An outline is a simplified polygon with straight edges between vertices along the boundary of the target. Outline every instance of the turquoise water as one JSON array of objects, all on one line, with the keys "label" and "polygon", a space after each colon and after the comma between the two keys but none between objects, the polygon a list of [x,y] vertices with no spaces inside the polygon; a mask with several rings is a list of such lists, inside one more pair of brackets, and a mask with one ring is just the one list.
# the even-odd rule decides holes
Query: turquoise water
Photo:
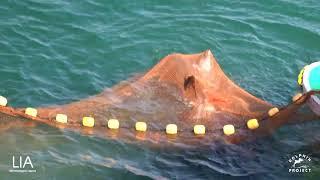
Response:
[{"label": "turquoise water", "polygon": [[[0,94],[7,97],[11,106],[19,107],[63,104],[96,94],[104,89],[135,75],[146,71],[166,55],[174,52],[195,53],[210,48],[227,74],[239,85],[255,95],[276,105],[283,105],[290,101],[290,97],[297,91],[296,78],[302,67],[320,58],[320,3],[316,1],[279,1],[273,0],[260,2],[242,1],[136,1],[109,1],[95,0],[73,1],[68,2],[60,0],[26,0],[24,1],[4,1],[0,3]],[[319,122],[284,127],[272,136],[254,142],[231,146],[221,145],[214,145],[209,149],[154,148],[137,143],[127,144],[118,139],[106,139],[64,131],[42,125],[35,128],[15,128],[0,133],[0,179],[125,179],[169,178],[174,179],[280,179],[315,177],[320,173],[319,146],[320,139]],[[287,173],[288,167],[287,158],[298,152],[307,153],[312,157],[313,173],[308,175],[295,175]],[[11,165],[12,155],[30,155],[38,172],[22,174],[7,172]]]}]

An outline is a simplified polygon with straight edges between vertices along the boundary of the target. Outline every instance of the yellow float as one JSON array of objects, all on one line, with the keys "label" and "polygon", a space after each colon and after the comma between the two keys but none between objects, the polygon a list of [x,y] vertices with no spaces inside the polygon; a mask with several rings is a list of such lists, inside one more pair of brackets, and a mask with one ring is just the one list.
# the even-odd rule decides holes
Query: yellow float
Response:
[{"label": "yellow float", "polygon": [[251,119],[247,121],[247,127],[252,130],[255,129],[257,129],[259,126],[258,120],[256,119]]},{"label": "yellow float", "polygon": [[144,122],[136,122],[135,127],[136,131],[145,132],[147,129],[147,124]]},{"label": "yellow float", "polygon": [[223,131],[225,135],[229,136],[235,133],[235,127],[233,125],[229,124],[227,126],[226,124],[223,128]]},{"label": "yellow float", "polygon": [[268,111],[268,115],[271,117],[278,113],[279,111],[280,110],[276,107],[273,107],[275,108],[272,108]]},{"label": "yellow float", "polygon": [[109,129],[119,129],[119,124],[120,124],[118,120],[116,119],[110,119],[109,121],[108,119],[108,124],[107,125]]},{"label": "yellow float", "polygon": [[63,114],[57,114],[56,117],[56,121],[60,123],[67,123],[68,120],[67,115]]},{"label": "yellow float", "polygon": [[7,100],[5,97],[1,96],[0,97],[0,106],[6,106],[8,101]]},{"label": "yellow float", "polygon": [[206,129],[204,125],[195,125],[194,128],[194,134],[199,135],[204,135],[206,133]]},{"label": "yellow float", "polygon": [[25,109],[25,114],[26,114],[33,117],[37,117],[37,109],[29,107]]},{"label": "yellow float", "polygon": [[92,117],[83,117],[83,121],[82,122],[83,126],[88,127],[94,127],[94,118]]},{"label": "yellow float", "polygon": [[177,131],[178,129],[176,124],[168,124],[166,127],[166,133],[170,135],[177,134]]}]

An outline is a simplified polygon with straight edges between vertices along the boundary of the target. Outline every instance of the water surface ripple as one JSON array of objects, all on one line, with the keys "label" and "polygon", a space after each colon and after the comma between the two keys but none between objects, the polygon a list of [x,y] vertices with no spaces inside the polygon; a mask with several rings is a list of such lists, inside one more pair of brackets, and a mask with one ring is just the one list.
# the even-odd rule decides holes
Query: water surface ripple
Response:
[{"label": "water surface ripple", "polygon": [[[227,74],[238,84],[253,94],[276,105],[284,105],[298,89],[295,82],[300,68],[320,58],[320,3],[314,0],[303,1],[276,0],[253,2],[247,0],[226,1],[196,0],[176,1],[114,1],[92,0],[74,1],[52,0],[33,0],[17,1],[5,0],[0,5],[0,94],[8,97],[11,106],[39,106],[68,103],[95,94],[136,74],[144,72],[166,55],[174,52],[195,53],[210,48]],[[206,149],[197,148],[153,147],[145,146],[139,142],[128,144],[118,139],[106,139],[62,131],[42,125],[35,128],[16,128],[0,133],[0,179],[16,178],[31,179],[151,179],[288,179],[303,178],[303,176],[294,176],[287,173],[287,158],[297,152],[305,152],[313,157],[313,173],[307,177],[315,177],[319,172],[319,145],[320,135],[317,131],[320,125],[316,122],[307,124],[284,127],[272,136],[254,142],[237,145],[215,144]],[[12,155],[31,155],[38,173],[20,174],[9,173]]]}]

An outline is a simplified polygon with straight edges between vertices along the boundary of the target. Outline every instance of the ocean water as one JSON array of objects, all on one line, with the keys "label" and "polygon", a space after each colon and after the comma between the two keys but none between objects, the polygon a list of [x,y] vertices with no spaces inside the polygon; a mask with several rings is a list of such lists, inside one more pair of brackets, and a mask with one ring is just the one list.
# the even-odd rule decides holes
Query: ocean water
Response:
[{"label": "ocean water", "polygon": [[[296,79],[300,69],[305,65],[320,59],[320,1],[299,1],[279,0],[259,1],[237,0],[233,1],[191,0],[180,1],[158,0],[154,1],[94,0],[72,1],[54,0],[3,0],[0,4],[0,94],[7,97],[10,105],[15,107],[40,106],[69,103],[99,93],[104,89],[147,70],[168,54],[176,52],[185,53],[194,53],[209,49],[213,52],[227,75],[239,85],[256,96],[276,105],[285,105],[298,90]],[[192,148],[154,148],[142,145],[138,142],[127,144],[118,139],[107,139],[65,131],[42,125],[32,128],[19,127],[0,132],[0,179],[182,179],[317,179],[320,175],[320,124],[316,122],[283,127],[271,136],[253,142],[236,145],[213,145],[210,149]],[[312,173],[304,174],[288,174],[288,158],[297,153],[307,153],[312,159]],[[12,156],[31,156],[36,173],[10,173]]]}]

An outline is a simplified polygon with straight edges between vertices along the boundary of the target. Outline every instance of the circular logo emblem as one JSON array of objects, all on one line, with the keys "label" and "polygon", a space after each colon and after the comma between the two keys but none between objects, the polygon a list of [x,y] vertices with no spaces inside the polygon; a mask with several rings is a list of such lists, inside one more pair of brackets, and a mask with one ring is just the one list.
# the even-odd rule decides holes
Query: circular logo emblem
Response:
[{"label": "circular logo emblem", "polygon": [[288,172],[291,173],[310,173],[311,171],[311,167],[310,169],[311,163],[311,157],[307,156],[309,155],[301,154],[296,154],[292,156],[288,159],[289,165]]}]

